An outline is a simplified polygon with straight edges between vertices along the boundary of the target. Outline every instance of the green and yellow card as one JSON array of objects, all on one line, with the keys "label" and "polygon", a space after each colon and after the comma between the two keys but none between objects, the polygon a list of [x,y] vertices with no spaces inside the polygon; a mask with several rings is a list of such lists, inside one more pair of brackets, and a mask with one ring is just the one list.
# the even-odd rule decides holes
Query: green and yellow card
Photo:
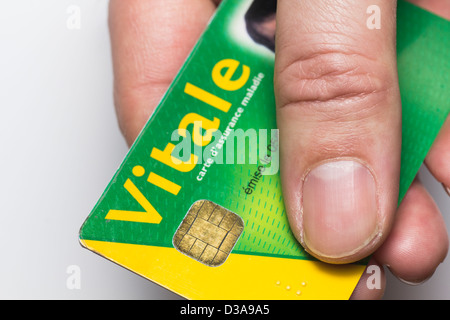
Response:
[{"label": "green and yellow card", "polygon": [[[278,159],[278,133],[276,125],[273,85],[273,67],[274,61],[273,36],[258,32],[258,22],[275,17],[276,1],[228,0],[223,2],[164,97],[135,142],[80,231],[80,241],[83,246],[188,299],[348,299],[365,268],[364,262],[341,266],[329,265],[316,260],[305,252],[290,231],[281,193]],[[402,92],[404,125],[403,134],[401,193],[402,197],[419,168],[450,108],[448,101],[448,53],[444,50],[450,37],[450,23],[401,1],[398,16],[398,45],[400,85]]]}]

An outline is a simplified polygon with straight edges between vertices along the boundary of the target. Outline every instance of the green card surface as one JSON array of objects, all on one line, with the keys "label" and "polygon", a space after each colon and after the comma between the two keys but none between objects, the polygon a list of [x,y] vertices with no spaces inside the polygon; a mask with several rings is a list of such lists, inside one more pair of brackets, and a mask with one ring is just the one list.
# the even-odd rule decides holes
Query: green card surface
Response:
[{"label": "green card surface", "polygon": [[[88,248],[188,298],[290,298],[348,298],[364,269],[364,262],[342,267],[325,265],[307,254],[291,233],[285,210],[278,171],[270,172],[276,166],[278,143],[273,86],[274,53],[270,46],[256,43],[247,32],[245,15],[253,1],[228,0],[223,2],[204,33],[80,230],[80,242]],[[449,111],[449,53],[450,23],[401,0],[398,10],[398,64],[403,113],[403,138],[400,189],[400,202],[417,173]]]}]

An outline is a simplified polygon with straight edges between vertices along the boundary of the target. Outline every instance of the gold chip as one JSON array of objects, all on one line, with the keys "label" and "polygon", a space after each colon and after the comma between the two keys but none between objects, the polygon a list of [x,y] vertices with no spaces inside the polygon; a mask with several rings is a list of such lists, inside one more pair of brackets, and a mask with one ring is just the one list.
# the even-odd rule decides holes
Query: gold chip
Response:
[{"label": "gold chip", "polygon": [[225,262],[243,231],[244,225],[242,219],[236,214],[208,200],[199,200],[192,205],[175,234],[173,238],[173,244],[176,249],[190,257],[208,266],[219,266]]}]

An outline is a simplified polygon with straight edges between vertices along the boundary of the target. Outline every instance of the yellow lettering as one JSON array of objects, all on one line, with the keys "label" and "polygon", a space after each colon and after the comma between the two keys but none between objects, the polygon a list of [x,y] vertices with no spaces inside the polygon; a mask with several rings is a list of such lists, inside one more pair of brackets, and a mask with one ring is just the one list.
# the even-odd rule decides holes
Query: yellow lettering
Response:
[{"label": "yellow lettering", "polygon": [[[240,77],[235,80],[231,80],[237,69],[239,65],[239,62],[233,59],[225,59],[218,62],[214,67],[212,71],[212,78],[215,84],[219,87],[224,90],[230,91],[234,91],[239,89],[243,87],[247,81],[250,75],[250,68],[244,64],[242,67],[242,73]],[[226,69],[224,76],[222,73],[222,69]]]},{"label": "yellow lettering", "polygon": [[175,147],[172,143],[168,143],[165,149],[162,151],[156,148],[153,148],[150,156],[154,159],[171,167],[181,172],[189,172],[194,168],[198,161],[198,156],[191,154],[190,159],[184,162],[177,158],[172,156],[172,153]]},{"label": "yellow lettering", "polygon": [[151,172],[147,180],[149,182],[158,187],[175,195],[177,195],[179,192],[181,188],[182,187],[178,185],[169,180],[166,179],[152,172]]},{"label": "yellow lettering", "polygon": [[185,89],[184,92],[189,95],[216,108],[224,112],[228,112],[229,108],[231,107],[231,103],[228,102],[204,90],[199,88],[196,86],[189,83],[186,83]]},{"label": "yellow lettering", "polygon": [[125,221],[158,224],[161,222],[162,218],[161,216],[146,198],[134,184],[130,179],[127,179],[124,185],[124,187],[131,195],[141,206],[145,211],[142,212],[138,211],[114,210],[109,210],[108,214],[106,215],[105,219]]},{"label": "yellow lettering", "polygon": [[[212,121],[199,115],[195,113],[189,113],[180,121],[178,132],[180,136],[186,137],[186,129],[189,124],[194,124],[192,139],[195,144],[199,146],[205,146],[211,142],[212,136],[213,133],[218,130],[220,123],[220,119],[216,118]],[[205,136],[202,133],[202,129],[206,130]]]}]

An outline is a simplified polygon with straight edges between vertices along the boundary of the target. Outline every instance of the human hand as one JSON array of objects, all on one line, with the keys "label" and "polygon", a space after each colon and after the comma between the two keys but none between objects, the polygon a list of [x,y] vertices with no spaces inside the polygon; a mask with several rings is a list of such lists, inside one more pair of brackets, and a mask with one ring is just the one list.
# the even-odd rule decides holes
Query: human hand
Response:
[{"label": "human hand", "polygon": [[[417,179],[412,185],[398,209],[397,205],[401,135],[401,109],[396,69],[395,42],[395,1],[384,1],[380,6],[382,14],[382,29],[372,32],[365,27],[366,9],[371,2],[358,0],[336,1],[299,1],[279,0],[277,16],[275,87],[277,102],[277,119],[280,132],[281,158],[281,172],[285,202],[292,230],[304,247],[313,255],[326,262],[341,263],[356,261],[373,253],[371,264],[388,265],[394,274],[407,282],[421,282],[430,276],[445,257],[448,249],[448,239],[441,214],[429,195]],[[207,24],[219,1],[204,0],[110,0],[110,27],[115,79],[114,87],[116,107],[120,127],[129,145],[133,142],[165,92]],[[450,157],[450,121],[447,121],[426,160],[426,164],[437,179],[450,187],[450,164],[444,160]],[[368,290],[362,278],[352,298],[379,298],[384,290]],[[362,26],[357,18],[364,17]]]}]

